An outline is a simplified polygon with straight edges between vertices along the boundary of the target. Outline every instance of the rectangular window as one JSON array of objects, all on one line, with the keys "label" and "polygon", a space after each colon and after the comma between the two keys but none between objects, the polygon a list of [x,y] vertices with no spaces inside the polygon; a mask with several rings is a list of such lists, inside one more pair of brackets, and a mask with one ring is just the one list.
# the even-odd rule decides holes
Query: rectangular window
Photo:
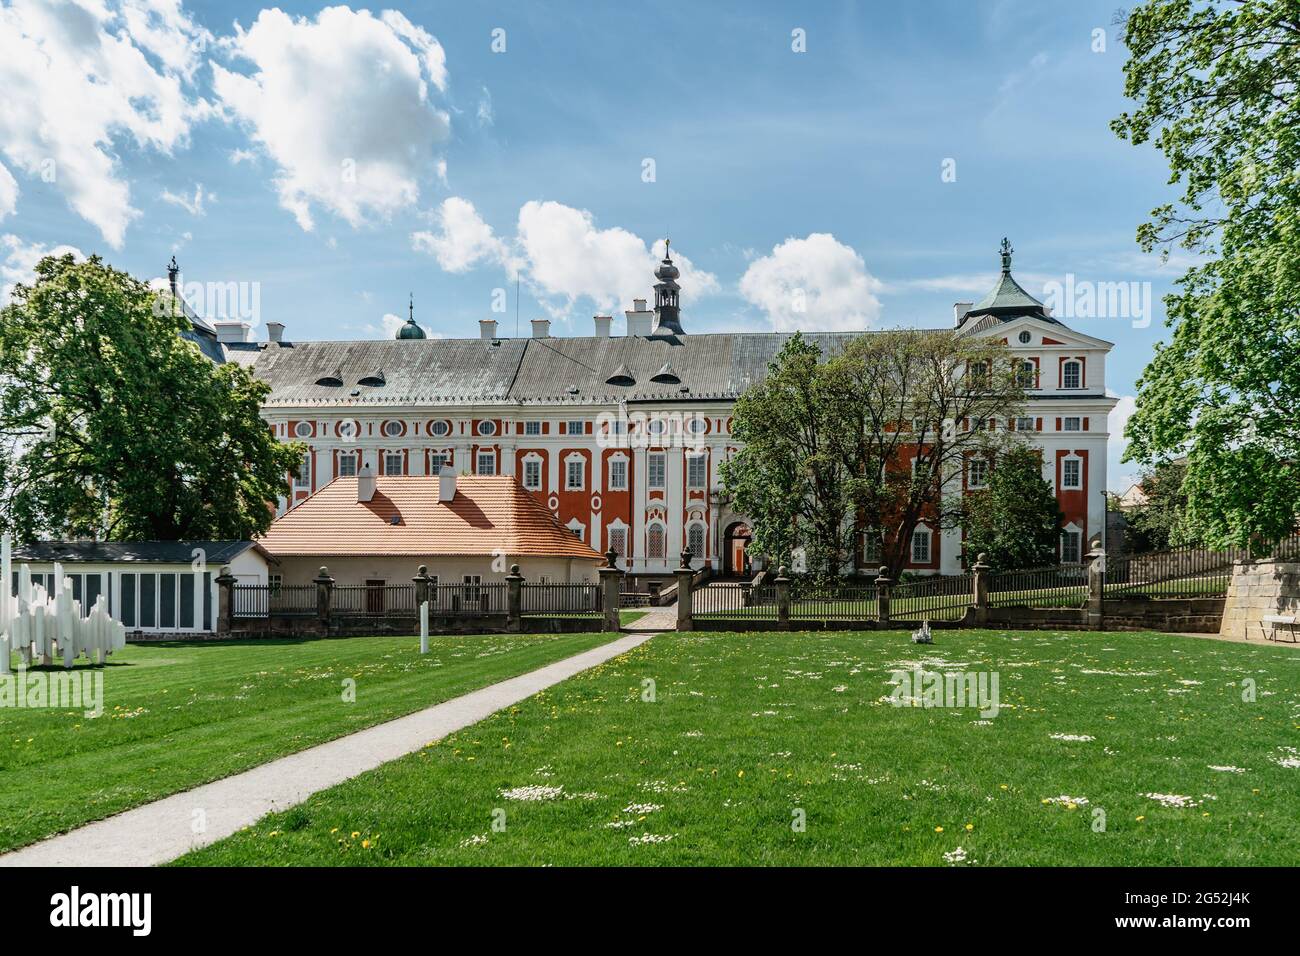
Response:
[{"label": "rectangular window", "polygon": [[139,624],[140,628],[155,628],[156,615],[156,596],[157,574],[140,574],[140,607]]},{"label": "rectangular window", "polygon": [[911,544],[911,559],[913,564],[928,564],[931,560],[931,532],[927,529],[917,529],[913,532]]},{"label": "rectangular window", "polygon": [[542,434],[541,422],[536,420],[532,420],[524,422],[524,435],[536,436]]},{"label": "rectangular window", "polygon": [[385,453],[383,457],[383,474],[390,476],[399,475],[403,474],[404,456],[401,452],[395,453]]},{"label": "rectangular window", "polygon": [[443,467],[449,464],[448,456],[444,454],[431,454],[429,457],[431,475],[439,475]]},{"label": "rectangular window", "polygon": [[1063,430],[1066,431],[1076,432],[1081,430],[1081,418],[1077,416],[1067,417],[1062,419]]},{"label": "rectangular window", "polygon": [[566,434],[571,435],[581,435],[585,433],[584,421],[579,420],[571,420],[566,423]]},{"label": "rectangular window", "polygon": [[211,572],[204,572],[202,576],[202,611],[203,615],[202,624],[203,631],[209,631],[213,630],[212,619],[212,586]]},{"label": "rectangular window", "polygon": [[702,489],[706,487],[707,479],[706,475],[707,471],[706,457],[702,455],[692,455],[687,457],[688,473],[688,489]]},{"label": "rectangular window", "polygon": [[1062,534],[1061,557],[1062,563],[1072,564],[1081,562],[1081,532],[1074,530],[1067,530]]},{"label": "rectangular window", "polygon": [[863,562],[869,567],[879,564],[881,557],[881,539],[879,531],[870,529],[864,533],[863,542]]},{"label": "rectangular window", "polygon": [[340,477],[351,477],[357,475],[357,464],[356,455],[352,453],[346,453],[338,455],[338,462],[337,475]]},{"label": "rectangular window", "polygon": [[311,483],[312,454],[309,453],[305,455],[294,483],[296,488],[309,488]]},{"label": "rectangular window", "polygon": [[988,461],[983,458],[972,458],[968,463],[968,487],[972,489],[981,489],[987,487],[988,479]]},{"label": "rectangular window", "polygon": [[176,627],[176,603],[177,575],[173,573],[164,573],[159,575],[159,627],[170,629]]},{"label": "rectangular window", "polygon": [[571,459],[566,462],[566,490],[581,490],[584,485],[584,461],[580,459]]},{"label": "rectangular window", "polygon": [[529,459],[524,461],[523,487],[529,490],[540,490],[542,486],[541,475],[541,462],[536,459]]},{"label": "rectangular window", "polygon": [[1077,389],[1081,387],[1082,373],[1082,364],[1077,361],[1068,361],[1062,364],[1062,388],[1069,389]]},{"label": "rectangular window", "polygon": [[477,606],[480,602],[481,589],[480,591],[481,579],[481,575],[463,575],[463,599],[467,604]]},{"label": "rectangular window", "polygon": [[625,459],[613,459],[610,463],[610,467],[609,486],[611,490],[623,491],[627,489],[627,463]]},{"label": "rectangular window", "polygon": [[653,453],[648,455],[648,487],[652,489],[664,489],[666,485],[666,456],[662,453]]},{"label": "rectangular window", "polygon": [[477,475],[494,475],[496,472],[496,457],[494,452],[479,452],[477,456],[476,471]]},{"label": "rectangular window", "polygon": [[120,617],[121,623],[130,628],[134,628],[136,624],[136,581],[137,575],[133,573],[122,573],[121,578],[121,604]]},{"label": "rectangular window", "polygon": [[179,577],[179,604],[180,608],[179,623],[180,628],[186,630],[193,630],[195,625],[195,615],[194,584],[196,575],[192,573],[181,573]]},{"label": "rectangular window", "polygon": [[1077,458],[1067,458],[1062,460],[1062,489],[1081,489],[1081,460]]},{"label": "rectangular window", "polygon": [[1031,417],[1019,417],[1015,419],[1015,431],[1035,431],[1035,419]]}]

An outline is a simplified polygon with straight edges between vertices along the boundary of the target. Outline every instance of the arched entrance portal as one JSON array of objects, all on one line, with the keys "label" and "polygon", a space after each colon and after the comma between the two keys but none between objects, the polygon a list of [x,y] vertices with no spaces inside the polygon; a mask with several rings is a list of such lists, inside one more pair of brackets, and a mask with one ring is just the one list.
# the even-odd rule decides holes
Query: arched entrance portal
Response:
[{"label": "arched entrance portal", "polygon": [[750,527],[742,522],[735,522],[727,527],[724,537],[724,574],[732,576],[749,577],[751,573],[751,565],[748,549],[752,537]]}]

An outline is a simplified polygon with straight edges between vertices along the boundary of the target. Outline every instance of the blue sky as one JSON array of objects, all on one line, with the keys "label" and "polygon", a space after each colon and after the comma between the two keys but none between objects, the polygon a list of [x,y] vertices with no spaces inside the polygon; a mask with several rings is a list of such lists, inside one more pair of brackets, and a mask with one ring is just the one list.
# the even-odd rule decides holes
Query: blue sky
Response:
[{"label": "blue sky", "polygon": [[[1010,235],[1021,284],[1041,298],[1046,281],[1151,282],[1155,321],[1139,329],[1130,317],[1068,319],[1068,325],[1117,343],[1108,367],[1108,387],[1126,397],[1164,329],[1160,297],[1179,271],[1140,254],[1132,237],[1149,208],[1173,197],[1160,156],[1119,141],[1106,125],[1123,108],[1123,50],[1111,3],[1010,0],[890,3],[426,3],[344,8],[155,0],[0,0],[0,41],[24,52],[0,67],[0,84],[17,107],[0,121],[0,281],[19,280],[35,253],[66,244],[145,278],[158,277],[174,251],[189,282],[256,283],[260,321],[284,321],[289,338],[361,338],[386,335],[414,292],[416,318],[432,335],[476,336],[478,319],[495,317],[513,335],[518,279],[520,320],[550,316],[557,334],[589,334],[593,312],[617,312],[650,293],[651,244],[668,232],[683,257],[687,331],[949,324],[954,300],[979,299],[996,278],[998,241]],[[50,70],[45,82],[31,82],[32,62]]]}]

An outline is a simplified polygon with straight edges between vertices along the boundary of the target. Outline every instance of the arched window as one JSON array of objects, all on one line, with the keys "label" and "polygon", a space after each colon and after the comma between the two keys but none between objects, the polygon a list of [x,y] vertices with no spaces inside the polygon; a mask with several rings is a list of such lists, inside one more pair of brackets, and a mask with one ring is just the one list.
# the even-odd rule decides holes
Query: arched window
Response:
[{"label": "arched window", "polygon": [[647,530],[647,558],[663,560],[666,556],[665,531],[662,525],[658,523],[652,523]]},{"label": "arched window", "polygon": [[1065,389],[1077,389],[1082,387],[1082,363],[1076,360],[1069,360],[1062,363],[1062,378],[1061,387]]},{"label": "arched window", "polygon": [[689,526],[688,530],[687,545],[692,555],[693,560],[701,559],[705,557],[705,528],[703,524],[696,523]]}]

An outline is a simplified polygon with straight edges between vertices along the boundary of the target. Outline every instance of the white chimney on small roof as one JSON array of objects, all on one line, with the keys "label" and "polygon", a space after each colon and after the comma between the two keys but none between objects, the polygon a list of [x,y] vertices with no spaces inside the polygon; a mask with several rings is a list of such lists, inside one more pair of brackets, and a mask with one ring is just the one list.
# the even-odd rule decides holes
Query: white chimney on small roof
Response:
[{"label": "white chimney on small roof", "polygon": [[970,302],[957,302],[953,304],[954,320],[954,328],[960,328],[964,320],[966,315],[973,307],[974,303]]},{"label": "white chimney on small roof", "polygon": [[364,464],[357,475],[357,494],[359,503],[367,503],[373,499],[376,489],[376,480],[370,465]]},{"label": "white chimney on small roof", "polygon": [[266,325],[268,337],[268,341],[274,343],[281,343],[285,327],[283,323],[272,321],[268,321]]},{"label": "white chimney on small roof", "polygon": [[212,323],[217,335],[218,341],[222,343],[242,343],[248,341],[248,336],[250,329],[249,323],[237,320],[229,320],[225,321],[217,321]]},{"label": "white chimney on small roof", "polygon": [[596,315],[594,319],[595,337],[610,337],[612,325],[612,316]]},{"label": "white chimney on small roof", "polygon": [[547,319],[533,319],[531,322],[533,338],[546,338],[550,337],[550,321]]},{"label": "white chimney on small roof", "polygon": [[497,338],[497,320],[493,319],[481,319],[479,322],[481,339],[490,340]]},{"label": "white chimney on small roof", "polygon": [[456,493],[457,477],[456,472],[450,465],[443,465],[439,474],[439,503],[452,503]]},{"label": "white chimney on small roof", "polygon": [[643,312],[647,311],[646,306],[647,300],[642,298],[643,299],[634,299],[634,311],[639,312]]},{"label": "white chimney on small roof", "polygon": [[654,318],[653,311],[646,309],[646,299],[634,299],[634,310],[625,310],[627,336],[650,336]]}]

